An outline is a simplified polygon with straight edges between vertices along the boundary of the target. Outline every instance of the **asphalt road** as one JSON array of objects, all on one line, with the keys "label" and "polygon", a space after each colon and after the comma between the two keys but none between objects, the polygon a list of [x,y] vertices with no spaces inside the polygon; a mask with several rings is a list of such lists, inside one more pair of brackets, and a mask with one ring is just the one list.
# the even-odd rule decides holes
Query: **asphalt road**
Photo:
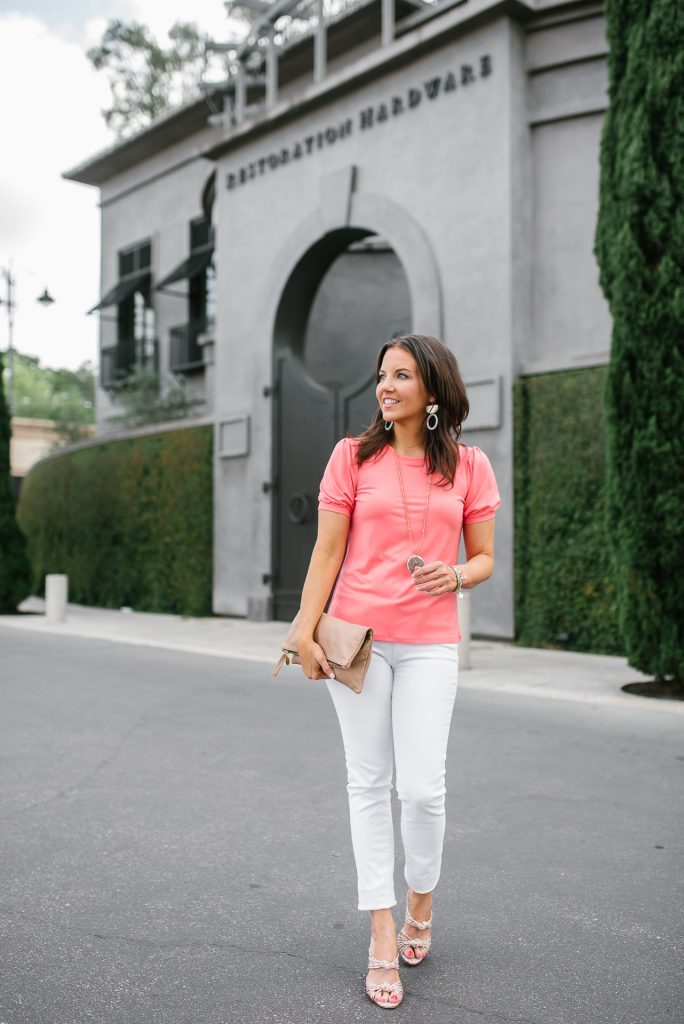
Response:
[{"label": "asphalt road", "polygon": [[[356,909],[356,885],[348,824],[343,750],[328,691],[286,667],[274,681],[266,665],[0,629],[1,1023],[6,1024],[299,1024],[378,1021],[383,1013],[363,996],[369,915]],[[447,827],[442,876],[435,894],[433,948],[424,966],[402,970],[406,996],[394,1019],[471,1024],[680,1024],[684,1019],[682,948],[677,939],[682,900],[682,719],[655,709],[605,707],[463,689],[457,699],[448,757]],[[405,902],[397,803],[396,821],[398,924]]]}]

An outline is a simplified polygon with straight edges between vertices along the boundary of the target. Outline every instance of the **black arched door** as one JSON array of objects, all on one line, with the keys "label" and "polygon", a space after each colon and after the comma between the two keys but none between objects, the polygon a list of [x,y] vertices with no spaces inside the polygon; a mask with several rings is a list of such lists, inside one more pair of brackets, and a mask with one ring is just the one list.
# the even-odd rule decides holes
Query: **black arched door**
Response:
[{"label": "black arched door", "polygon": [[370,423],[375,412],[375,362],[380,346],[393,335],[409,331],[411,320],[408,282],[396,254],[380,239],[356,228],[328,234],[302,258],[293,272],[282,296],[276,320],[274,352],[273,523],[273,576],[274,618],[288,622],[296,614],[317,530],[317,501],[321,476],[334,445],[342,436],[360,434]]}]

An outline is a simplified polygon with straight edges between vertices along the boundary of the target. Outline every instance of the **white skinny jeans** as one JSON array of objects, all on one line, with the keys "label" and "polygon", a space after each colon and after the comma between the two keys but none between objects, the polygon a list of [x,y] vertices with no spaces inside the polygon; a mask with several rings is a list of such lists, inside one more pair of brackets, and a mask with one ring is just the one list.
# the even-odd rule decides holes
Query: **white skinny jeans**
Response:
[{"label": "white skinny jeans", "polygon": [[326,680],[341,728],[347,771],[351,834],[358,881],[358,910],[372,910],[396,906],[394,886],[394,835],[390,799],[393,762],[396,769],[396,789],[401,805],[401,831],[405,859],[404,878],[414,892],[425,893],[433,891],[440,875],[445,824],[445,774],[446,752],[458,678],[458,643],[413,644],[375,641],[362,692],[358,695],[337,680]]}]

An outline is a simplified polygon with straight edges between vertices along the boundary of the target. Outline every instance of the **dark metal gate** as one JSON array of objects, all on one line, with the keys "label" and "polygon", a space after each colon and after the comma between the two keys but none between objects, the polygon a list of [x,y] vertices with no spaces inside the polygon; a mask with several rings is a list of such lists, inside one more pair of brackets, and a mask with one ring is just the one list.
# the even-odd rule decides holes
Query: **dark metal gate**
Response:
[{"label": "dark metal gate", "polygon": [[[356,265],[345,255],[363,233],[356,231],[353,237],[338,237],[334,255],[327,250],[311,263],[312,250],[302,261],[287,284],[295,299],[288,305],[282,301],[276,326],[273,384],[273,573],[272,578],[274,619],[289,622],[296,614],[317,532],[319,484],[333,447],[342,436],[361,434],[369,425],[376,409],[374,359],[381,342],[410,328],[410,307],[407,282],[396,256],[387,248],[392,260],[382,268],[377,260],[373,265],[374,282],[367,266]],[[386,287],[387,272],[401,277],[393,292]],[[322,286],[327,270],[343,252],[346,260],[335,264]],[[378,244],[354,251],[378,253]]]},{"label": "dark metal gate", "polygon": [[299,609],[301,592],[317,532],[318,498],[320,480],[335,443],[348,433],[359,434],[370,424],[375,406],[375,382],[373,376],[354,388],[346,390],[325,388],[312,379],[301,362],[291,352],[278,358],[275,397],[276,438],[277,448],[274,455],[278,471],[273,497],[275,514],[274,559],[276,574],[273,584],[275,620],[290,621]]}]

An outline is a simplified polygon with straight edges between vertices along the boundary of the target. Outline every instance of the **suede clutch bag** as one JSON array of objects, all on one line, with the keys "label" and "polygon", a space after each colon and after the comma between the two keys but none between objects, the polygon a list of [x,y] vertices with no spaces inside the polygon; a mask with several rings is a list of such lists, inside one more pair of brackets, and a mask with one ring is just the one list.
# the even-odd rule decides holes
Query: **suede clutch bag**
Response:
[{"label": "suede clutch bag", "polygon": [[[327,659],[334,671],[336,679],[357,693],[361,692],[372,653],[373,630],[369,627],[350,623],[323,612],[314,631],[314,639],[324,651]],[[290,626],[282,645],[282,653],[272,673],[275,677],[284,663],[301,664],[301,659],[297,650],[295,640],[299,619],[299,611]]]}]

